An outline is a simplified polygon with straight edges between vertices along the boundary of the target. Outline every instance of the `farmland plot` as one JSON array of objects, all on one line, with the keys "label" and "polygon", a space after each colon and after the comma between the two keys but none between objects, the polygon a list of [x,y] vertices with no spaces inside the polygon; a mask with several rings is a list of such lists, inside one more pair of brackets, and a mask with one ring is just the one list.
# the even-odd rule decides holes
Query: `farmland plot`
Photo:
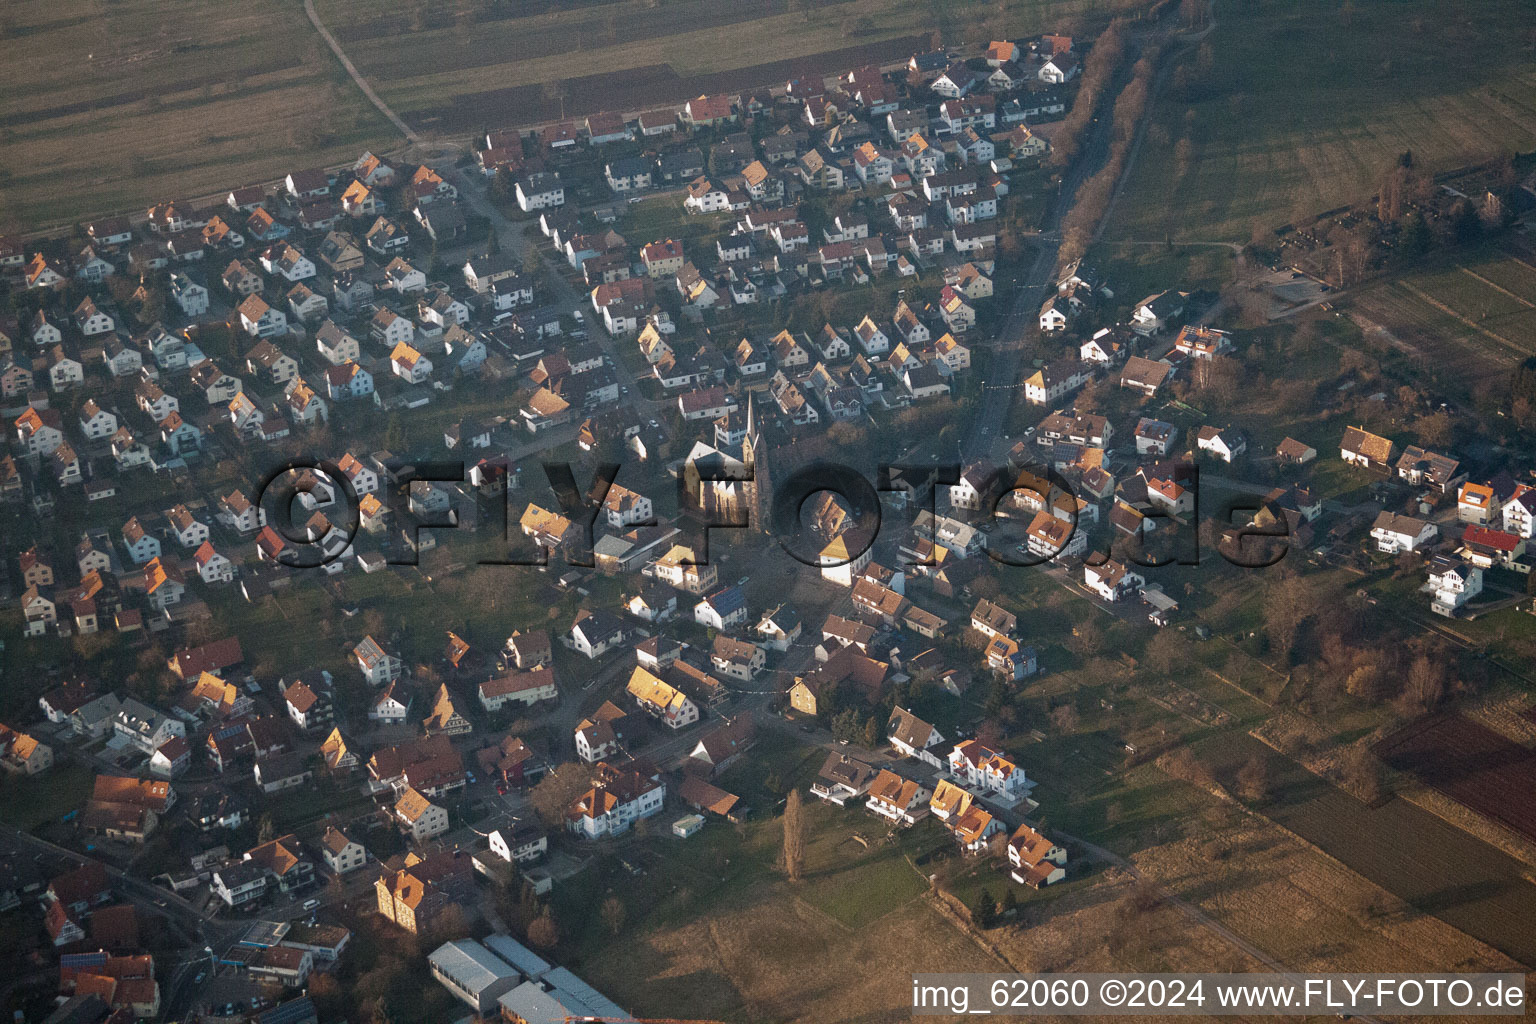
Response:
[{"label": "farmland plot", "polygon": [[[1441,171],[1536,147],[1536,75],[1524,39],[1536,22],[1536,7],[1521,0],[1495,0],[1457,7],[1426,0],[1341,5],[1331,0],[1247,0],[1217,6],[1217,27],[1207,41],[1210,71],[1183,91],[1174,83],[1158,98],[1151,131],[1109,227],[1108,239],[1248,241],[1256,225],[1272,228],[1372,195],[1386,169],[1406,150],[1420,167]],[[1446,74],[1446,52],[1476,52],[1477,65]]]},{"label": "farmland plot", "polygon": [[355,158],[364,147],[395,144],[399,139],[355,89],[315,35],[299,4],[279,0],[215,3],[204,0],[9,0],[3,5],[5,58],[0,64],[0,232],[23,230],[172,199],[183,200],[282,175],[298,166],[318,166]]},{"label": "farmland plot", "polygon": [[1527,964],[1536,963],[1536,935],[1529,923],[1536,915],[1536,889],[1526,879],[1523,863],[1403,799],[1394,799],[1370,808],[1290,759],[1277,755],[1250,737],[1230,733],[1201,745],[1202,753],[1219,766],[1218,775],[1232,772],[1250,756],[1260,756],[1267,765],[1272,797],[1258,808],[1261,812],[1365,877],[1425,912]]},{"label": "farmland plot", "polygon": [[1383,760],[1471,809],[1502,824],[1529,839],[1536,839],[1536,802],[1530,798],[1536,791],[1536,753],[1507,739],[1489,729],[1458,715],[1443,715],[1402,729],[1377,745]]}]

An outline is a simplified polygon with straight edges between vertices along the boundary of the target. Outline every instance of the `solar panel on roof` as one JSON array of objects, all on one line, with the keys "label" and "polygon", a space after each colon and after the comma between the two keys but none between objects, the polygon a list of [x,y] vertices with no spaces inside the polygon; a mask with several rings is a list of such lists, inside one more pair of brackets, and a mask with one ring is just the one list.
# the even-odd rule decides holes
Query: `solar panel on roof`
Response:
[{"label": "solar panel on roof", "polygon": [[278,1005],[264,1012],[257,1018],[260,1024],[300,1024],[304,1021],[316,1020],[317,1015],[314,1005],[308,997],[301,997]]},{"label": "solar panel on roof", "polygon": [[108,955],[104,950],[87,953],[65,954],[60,957],[60,968],[66,970],[78,970],[105,965]]}]

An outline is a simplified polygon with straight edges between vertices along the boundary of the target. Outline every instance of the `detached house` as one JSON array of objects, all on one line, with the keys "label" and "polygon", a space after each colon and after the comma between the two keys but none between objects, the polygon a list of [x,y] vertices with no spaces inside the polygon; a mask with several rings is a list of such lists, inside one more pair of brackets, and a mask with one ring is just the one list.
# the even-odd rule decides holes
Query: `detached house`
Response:
[{"label": "detached house", "polygon": [[538,172],[530,175],[516,183],[515,194],[519,208],[526,213],[563,206],[565,202],[565,191],[557,173]]},{"label": "detached house", "polygon": [[174,273],[170,279],[170,295],[188,318],[195,318],[207,314],[209,307],[209,294],[207,289],[183,273]]},{"label": "detached house", "polygon": [[1439,535],[1438,527],[1433,523],[1383,510],[1372,524],[1371,535],[1378,551],[1390,554],[1413,552],[1430,543]]},{"label": "detached house", "polygon": [[1240,430],[1230,427],[1225,428],[1208,425],[1204,425],[1197,430],[1195,437],[1198,450],[1205,452],[1224,462],[1230,463],[1247,452],[1247,436]]},{"label": "detached house", "polygon": [[266,385],[280,388],[296,378],[298,374],[298,363],[294,358],[270,342],[262,340],[245,353],[246,369]]},{"label": "detached house", "polygon": [[888,769],[882,769],[868,787],[868,798],[865,805],[868,810],[901,826],[909,827],[928,814],[928,804],[932,790],[917,781],[905,779]]},{"label": "detached house", "polygon": [[1145,579],[1122,563],[1114,560],[1109,560],[1100,565],[1084,564],[1084,585],[1107,602],[1115,602],[1129,595],[1145,584]]},{"label": "detached house", "polygon": [[137,518],[133,516],[123,525],[122,532],[124,545],[132,562],[136,565],[143,565],[158,557],[161,552],[159,539],[147,532]]},{"label": "detached house", "polygon": [[1008,844],[1008,859],[1012,869],[1010,875],[1014,882],[1038,889],[1061,880],[1065,877],[1066,851],[1027,824],[1021,824],[1010,837]]},{"label": "detached house", "polygon": [[416,843],[424,842],[447,831],[450,825],[446,809],[434,804],[415,789],[407,788],[394,804],[394,814],[403,829]]},{"label": "detached house", "polygon": [[254,533],[267,523],[265,511],[251,501],[238,489],[219,499],[217,517],[220,522],[229,528],[243,534]]},{"label": "detached house", "polygon": [[1026,794],[1032,786],[1022,769],[1010,759],[973,739],[958,743],[950,752],[948,762],[949,772],[967,787],[994,795],[1004,800],[1016,800]]},{"label": "detached house", "polygon": [[542,701],[555,699],[558,695],[553,673],[550,668],[543,667],[528,671],[504,674],[494,677],[479,684],[478,697],[481,704],[487,711],[495,712],[510,704],[532,707]]},{"label": "detached house", "polygon": [[916,758],[927,762],[936,767],[943,767],[943,763],[932,751],[944,744],[944,738],[935,727],[900,707],[893,710],[886,727],[887,739],[895,750],[903,756]]},{"label": "detached house", "polygon": [[259,294],[251,294],[236,308],[242,328],[252,337],[271,338],[287,333],[288,327],[287,314],[271,306]]},{"label": "detached house", "polygon": [[642,666],[635,666],[626,689],[642,710],[672,729],[678,729],[698,721],[700,716],[698,708],[687,696]]},{"label": "detached house", "polygon": [[78,412],[78,421],[81,434],[88,440],[98,440],[110,437],[115,434],[119,426],[117,418],[114,414],[101,408],[94,399],[87,399]]},{"label": "detached house", "polygon": [[568,829],[578,835],[592,839],[624,833],[638,820],[658,813],[663,809],[666,787],[657,777],[636,771],[616,768],[601,762],[597,767],[597,778],[593,785],[572,804],[566,815]]},{"label": "detached house", "polygon": [[1503,506],[1503,527],[1505,531],[1528,540],[1536,538],[1536,489],[1527,485],[1516,485],[1511,497]]},{"label": "detached house", "polygon": [[1440,615],[1452,617],[1483,590],[1483,569],[1453,556],[1437,555],[1429,562],[1427,589],[1432,595],[1431,610]]},{"label": "detached house", "polygon": [[370,331],[373,339],[393,348],[402,344],[409,344],[415,339],[415,330],[410,320],[386,306],[376,311],[370,323]]},{"label": "detached house", "polygon": [[1501,504],[1493,487],[1488,484],[1467,482],[1462,484],[1458,492],[1458,518],[1463,522],[1484,526],[1500,521]]},{"label": "detached house", "polygon": [[402,663],[399,657],[388,653],[370,636],[365,638],[353,648],[352,659],[357,664],[365,679],[370,685],[381,686],[399,678],[402,670]]},{"label": "detached house", "polygon": [[390,682],[372,702],[368,715],[369,720],[386,725],[404,723],[408,718],[412,701],[409,691],[395,682]]},{"label": "detached house", "polygon": [[603,609],[583,609],[577,616],[570,633],[570,647],[589,659],[595,659],[622,643],[624,635],[624,627],[621,621]]},{"label": "detached house", "polygon": [[364,243],[368,248],[382,256],[391,256],[409,244],[410,238],[408,233],[401,225],[386,217],[380,216],[365,235]]},{"label": "detached house", "polygon": [[395,375],[409,383],[418,384],[430,379],[433,368],[431,361],[420,352],[405,342],[400,342],[394,348],[390,356],[391,368]]},{"label": "detached house", "polygon": [[326,395],[332,401],[348,401],[368,397],[374,393],[374,380],[372,374],[354,362],[346,362],[339,365],[327,367],[325,371]]},{"label": "detached house", "polygon": [[1459,461],[1451,457],[1428,451],[1416,445],[1410,445],[1405,448],[1396,465],[1397,476],[1413,486],[1422,486],[1442,494],[1449,494],[1466,480],[1467,474],[1461,469]]},{"label": "detached house", "polygon": [[1340,454],[1342,459],[1349,464],[1365,468],[1388,470],[1394,446],[1390,440],[1358,427],[1351,426],[1346,429],[1341,444]]}]

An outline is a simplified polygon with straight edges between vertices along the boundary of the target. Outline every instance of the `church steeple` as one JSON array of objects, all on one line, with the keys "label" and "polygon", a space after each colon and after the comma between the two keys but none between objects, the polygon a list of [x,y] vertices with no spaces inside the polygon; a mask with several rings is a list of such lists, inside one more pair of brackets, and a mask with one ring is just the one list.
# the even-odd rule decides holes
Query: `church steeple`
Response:
[{"label": "church steeple", "polygon": [[766,533],[771,531],[771,484],[769,476],[768,449],[759,432],[755,409],[755,394],[749,391],[746,431],[742,444],[742,460],[752,471],[751,498],[751,513],[755,518],[755,528]]}]

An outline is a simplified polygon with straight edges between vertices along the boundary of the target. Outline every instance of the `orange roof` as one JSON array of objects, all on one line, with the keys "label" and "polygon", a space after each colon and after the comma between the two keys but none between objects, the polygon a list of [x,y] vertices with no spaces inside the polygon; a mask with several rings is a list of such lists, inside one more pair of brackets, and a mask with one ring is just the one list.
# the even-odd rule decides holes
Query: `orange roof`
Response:
[{"label": "orange roof", "polygon": [[1460,503],[1491,509],[1495,495],[1493,488],[1485,484],[1479,484],[1468,482],[1462,485],[1458,497]]}]

